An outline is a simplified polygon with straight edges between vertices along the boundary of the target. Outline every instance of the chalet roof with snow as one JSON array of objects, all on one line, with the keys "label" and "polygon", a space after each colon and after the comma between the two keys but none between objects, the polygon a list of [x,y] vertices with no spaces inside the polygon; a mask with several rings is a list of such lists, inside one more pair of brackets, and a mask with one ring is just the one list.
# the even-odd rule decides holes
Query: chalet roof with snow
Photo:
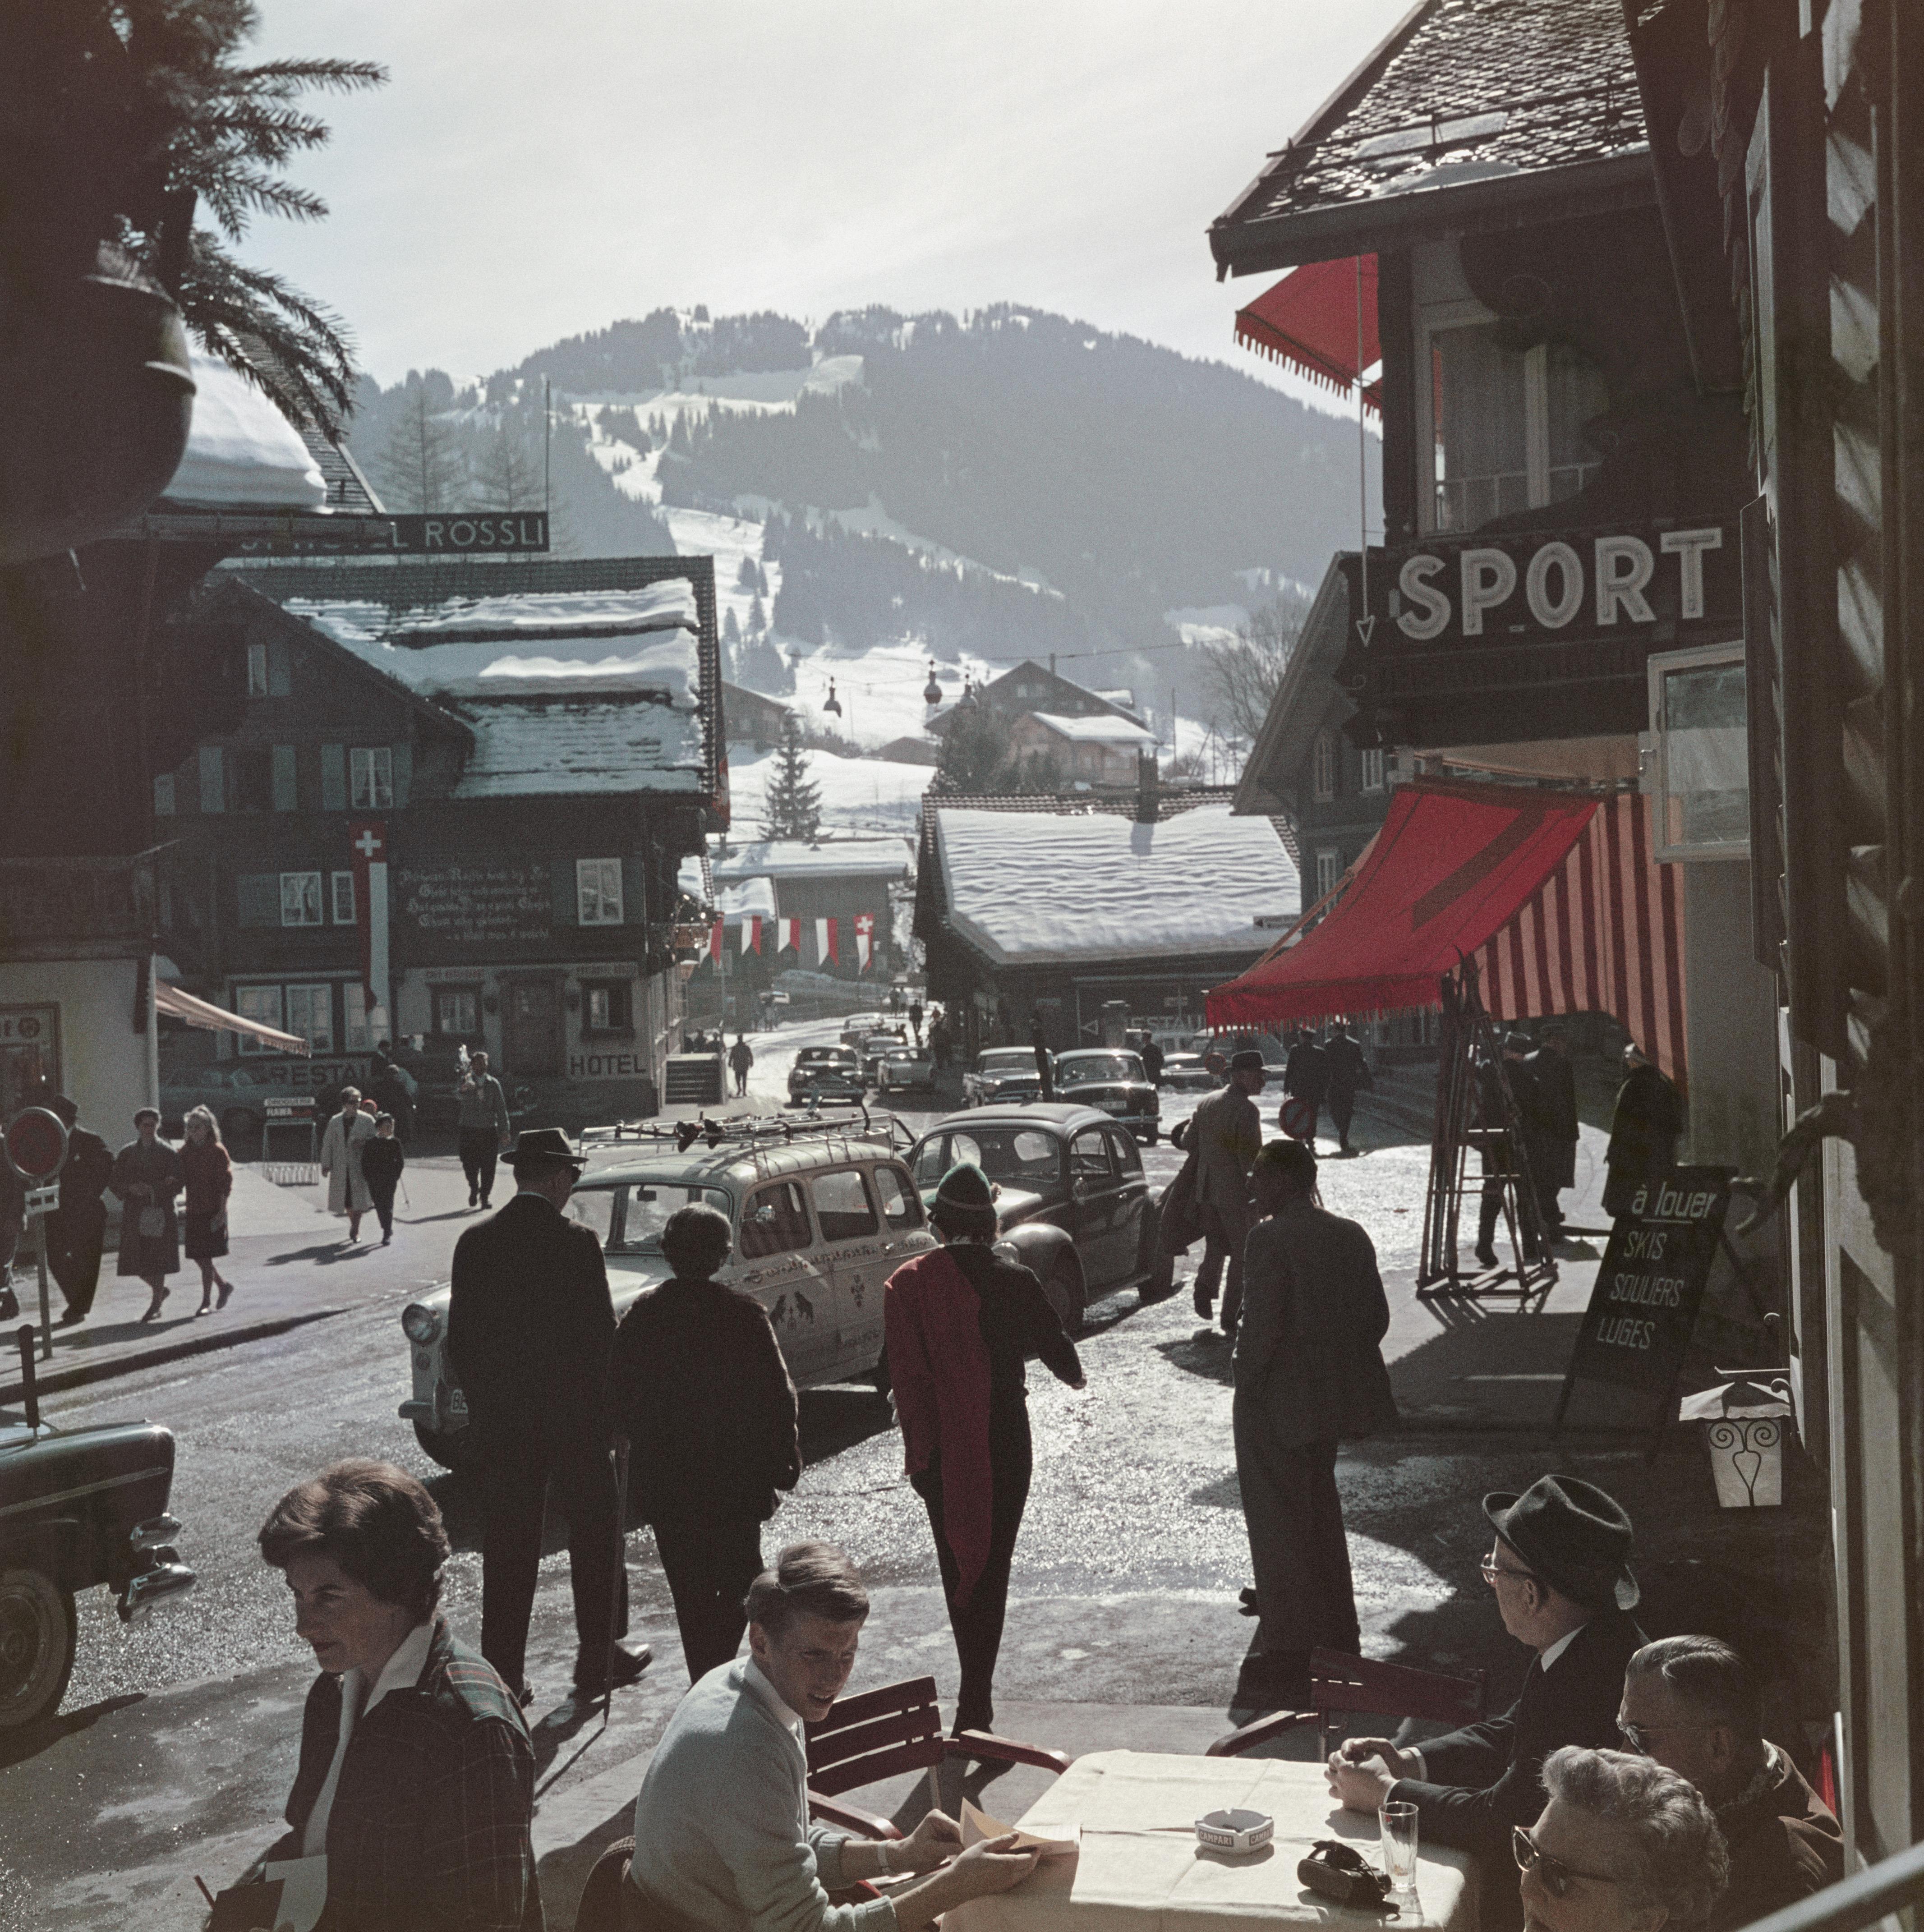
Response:
[{"label": "chalet roof with snow", "polygon": [[221,359],[196,350],[190,358],[195,390],[188,442],[176,471],[161,495],[162,506],[227,510],[318,511],[328,507],[330,488],[312,448],[261,388]]},{"label": "chalet roof with snow", "polygon": [[1124,746],[1141,749],[1153,747],[1156,742],[1154,734],[1143,727],[1126,718],[1110,716],[1068,716],[1038,711],[1030,715],[1050,731],[1071,742]]},{"label": "chalet roof with snow", "polygon": [[1274,940],[1277,923],[1300,910],[1301,887],[1295,863],[1268,819],[1232,817],[1228,799],[1219,795],[1193,802],[1172,800],[1157,821],[1145,824],[1120,810],[1063,800],[927,802],[924,811],[917,931],[932,917],[995,965],[1086,965],[1094,962],[1255,956]]},{"label": "chalet roof with snow", "polygon": [[1654,200],[1655,181],[1621,0],[1422,0],[1400,22],[1210,227],[1210,243],[1220,274],[1242,274],[1407,244],[1418,230],[1434,234],[1454,224],[1475,227],[1486,214],[1529,200],[1540,220],[1601,205],[1640,206]]},{"label": "chalet roof with snow", "polygon": [[[1109,717],[1140,726],[1141,720],[1124,700],[1131,695],[1127,692],[1096,692],[1032,660],[1026,660],[976,689],[975,702],[1006,716],[1046,712],[1054,717]],[[959,706],[951,703],[928,717],[924,728],[938,734],[944,731]]]}]

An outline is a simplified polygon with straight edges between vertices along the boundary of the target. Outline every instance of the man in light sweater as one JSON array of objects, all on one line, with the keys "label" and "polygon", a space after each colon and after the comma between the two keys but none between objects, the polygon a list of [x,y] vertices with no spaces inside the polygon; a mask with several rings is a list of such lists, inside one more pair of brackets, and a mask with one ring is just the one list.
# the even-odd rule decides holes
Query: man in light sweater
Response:
[{"label": "man in light sweater", "polygon": [[[1013,1886],[1034,1870],[1035,1854],[1013,1852],[1013,1834],[959,1850],[959,1827],[944,1814],[932,1810],[905,1840],[850,1838],[809,1822],[804,1722],[824,1720],[850,1677],[869,1603],[859,1577],[841,1551],[818,1542],[791,1546],[752,1585],[746,1601],[751,1656],[712,1670],[684,1696],[653,1754],[635,1805],[634,1853],[622,1902],[629,1932],[921,1932],[955,1905]],[[919,1875],[884,1898],[849,1906],[831,1905],[828,1894],[887,1874]]]}]

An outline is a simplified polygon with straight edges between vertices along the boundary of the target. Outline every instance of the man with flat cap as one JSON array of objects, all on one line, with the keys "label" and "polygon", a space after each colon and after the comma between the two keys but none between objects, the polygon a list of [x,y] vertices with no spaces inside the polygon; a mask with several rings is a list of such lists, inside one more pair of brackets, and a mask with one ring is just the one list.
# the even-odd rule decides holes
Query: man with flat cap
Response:
[{"label": "man with flat cap", "polygon": [[1193,1295],[1196,1312],[1206,1321],[1211,1317],[1219,1280],[1223,1282],[1222,1328],[1233,1332],[1240,1316],[1243,1246],[1252,1222],[1249,1178],[1252,1165],[1262,1144],[1262,1120],[1253,1096],[1262,1092],[1267,1072],[1259,1050],[1249,1047],[1235,1051],[1228,1063],[1228,1085],[1199,1103],[1192,1116],[1183,1144],[1196,1158],[1194,1197],[1205,1235],[1205,1252],[1195,1279]]},{"label": "man with flat cap", "polygon": [[1645,1640],[1632,1616],[1640,1592],[1628,1565],[1633,1533],[1628,1516],[1603,1490],[1575,1478],[1545,1475],[1520,1494],[1490,1492],[1482,1502],[1496,1538],[1481,1568],[1508,1631],[1535,1652],[1518,1698],[1506,1714],[1408,1748],[1380,1738],[1349,1738],[1328,1760],[1330,1790],[1348,1808],[1373,1812],[1387,1801],[1416,1804],[1421,1842],[1472,1851],[1482,1863],[1484,1932],[1520,1923],[1517,1886],[1510,1869],[1512,1827],[1532,1824],[1547,1802],[1539,1773],[1544,1757],[1561,1746],[1618,1749],[1617,1715],[1626,1664]]},{"label": "man with flat cap", "polygon": [[609,1456],[606,1385],[616,1326],[601,1247],[593,1232],[563,1213],[585,1163],[559,1128],[524,1130],[508,1160],[518,1191],[501,1209],[461,1234],[454,1253],[446,1346],[467,1403],[485,1516],[482,1652],[526,1706],[534,1695],[524,1676],[526,1646],[540,1561],[543,1514],[551,1480],[557,1508],[566,1520],[578,1647],[573,1682],[577,1700],[599,1698],[611,1671],[614,1685],[635,1682],[650,1660],[650,1652],[611,1648],[611,1637],[626,1634],[626,1603],[616,1485]]}]

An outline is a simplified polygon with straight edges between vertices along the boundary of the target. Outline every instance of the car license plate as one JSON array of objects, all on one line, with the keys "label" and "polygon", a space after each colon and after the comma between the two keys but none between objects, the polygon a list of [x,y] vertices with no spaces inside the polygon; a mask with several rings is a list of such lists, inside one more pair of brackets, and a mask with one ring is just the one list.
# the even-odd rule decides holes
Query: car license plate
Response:
[{"label": "car license plate", "polygon": [[1129,1111],[1127,1102],[1113,1100],[1104,1103],[1106,1111],[1113,1115],[1120,1116],[1126,1114]]},{"label": "car license plate", "polygon": [[450,1390],[448,1407],[450,1414],[465,1420],[468,1414],[468,1404],[464,1391],[457,1388]]}]

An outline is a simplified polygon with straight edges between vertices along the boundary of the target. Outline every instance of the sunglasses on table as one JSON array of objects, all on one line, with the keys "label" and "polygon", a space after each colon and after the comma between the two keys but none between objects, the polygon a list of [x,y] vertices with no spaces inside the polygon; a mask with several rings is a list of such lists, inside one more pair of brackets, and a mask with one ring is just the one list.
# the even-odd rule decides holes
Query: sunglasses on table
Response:
[{"label": "sunglasses on table", "polygon": [[1573,1881],[1584,1878],[1595,1882],[1616,1884],[1622,1881],[1609,1875],[1580,1871],[1539,1849],[1525,1827],[1514,1826],[1512,1833],[1513,1852],[1519,1871],[1535,1873],[1553,1898],[1560,1900],[1568,1895]]}]

